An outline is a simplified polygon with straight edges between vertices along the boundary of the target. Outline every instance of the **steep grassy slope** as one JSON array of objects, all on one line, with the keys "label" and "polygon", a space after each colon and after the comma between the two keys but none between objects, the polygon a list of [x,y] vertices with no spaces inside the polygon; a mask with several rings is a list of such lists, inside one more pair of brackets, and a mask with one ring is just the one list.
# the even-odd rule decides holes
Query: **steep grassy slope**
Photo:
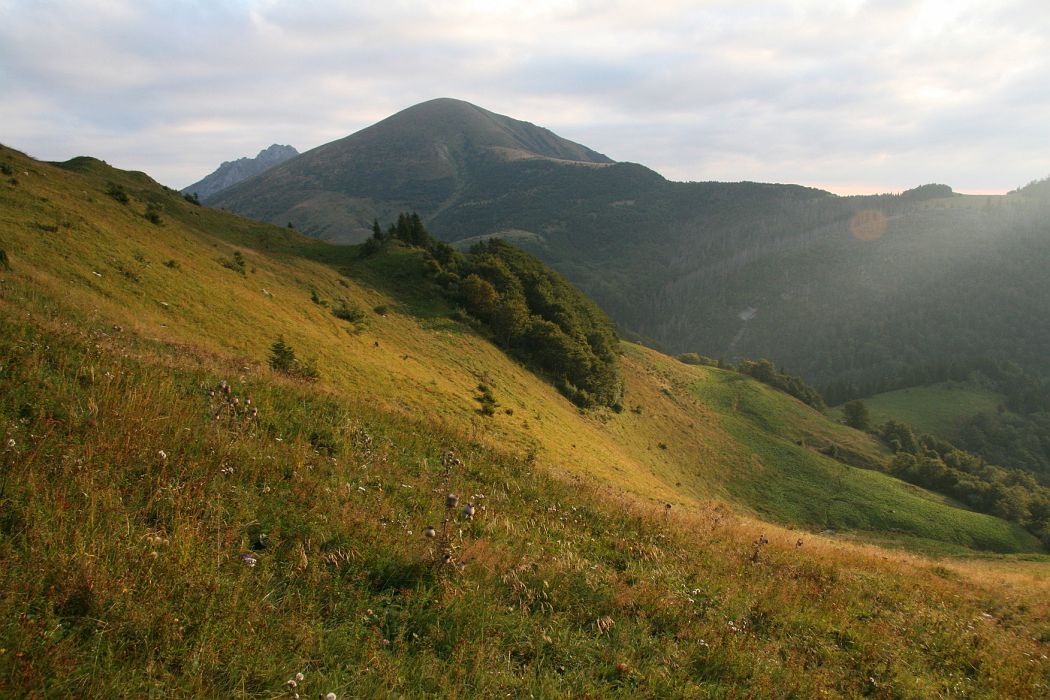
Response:
[{"label": "steep grassy slope", "polygon": [[[273,228],[189,205],[140,175],[121,173],[88,158],[55,169],[4,149],[0,161],[17,174],[0,185],[0,244],[11,266],[0,274],[0,694],[58,697],[262,697],[507,696],[565,697],[976,696],[1040,697],[1050,683],[1050,589],[1045,560],[929,560],[761,523],[709,499],[717,495],[795,523],[823,526],[775,486],[789,475],[808,499],[829,473],[845,472],[843,492],[859,484],[895,510],[920,509],[935,525],[914,524],[913,536],[934,539],[953,517],[958,530],[942,542],[1026,550],[1032,542],[1002,522],[938,504],[936,498],[828,459],[814,449],[833,446],[854,464],[879,459],[868,439],[747,378],[683,364],[638,346],[626,346],[627,411],[583,414],[480,337],[426,289],[418,253],[406,250],[371,260]],[[304,384],[270,371],[263,358],[277,334],[317,363],[322,381]],[[483,376],[506,411],[488,419],[476,415],[472,389]],[[476,518],[442,523],[449,491],[478,505]],[[367,322],[356,326],[331,316],[332,303],[343,299],[366,309]],[[143,218],[150,202],[165,206],[159,226]],[[126,206],[105,194],[113,182],[132,195]],[[420,535],[428,524],[444,532],[432,540]]]},{"label": "steep grassy slope", "polygon": [[[565,474],[588,474],[626,491],[657,501],[696,506],[711,497],[728,498],[765,516],[800,528],[862,530],[995,551],[1035,550],[1038,543],[1019,528],[993,518],[945,506],[942,499],[821,454],[835,450],[860,467],[876,467],[885,459],[871,438],[832,423],[792,399],[735,374],[684,365],[652,351],[631,346],[623,361],[627,411],[583,413],[465,324],[450,318],[450,309],[425,277],[420,252],[407,248],[364,260],[351,248],[331,246],[276,227],[262,225],[189,204],[138,174],[121,173],[91,159],[77,159],[61,170],[40,164],[18,165],[31,173],[5,192],[10,198],[4,244],[27,294],[78,314],[83,321],[115,324],[136,335],[243,359],[244,367],[261,367],[278,335],[316,364],[327,387],[352,396],[364,396],[383,408],[436,421]],[[479,382],[491,387],[500,408],[493,417],[478,416],[475,395]],[[362,323],[349,323],[332,316],[332,307],[345,301],[365,311]],[[835,507],[829,506],[829,473],[858,485],[835,495]],[[164,223],[152,225],[142,216],[149,203],[165,206]],[[126,205],[103,193],[118,184],[134,195]],[[754,403],[740,402],[740,386],[759,397]]]},{"label": "steep grassy slope", "polygon": [[[5,439],[0,540],[0,692],[55,697],[207,696],[211,697],[382,696],[693,697],[820,695],[1040,697],[1050,681],[1047,564],[933,562],[769,528],[713,506],[699,513],[641,506],[582,480],[554,481],[520,459],[420,419],[376,410],[369,402],[298,384],[237,361],[120,334],[102,323],[72,325],[44,309],[17,313],[6,290],[0,332],[0,405]],[[440,564],[442,548],[420,534],[429,523],[442,528],[444,495],[451,490],[479,505],[477,517],[448,524],[452,565]],[[245,420],[207,394],[224,378],[240,398],[251,396],[259,415]]]}]

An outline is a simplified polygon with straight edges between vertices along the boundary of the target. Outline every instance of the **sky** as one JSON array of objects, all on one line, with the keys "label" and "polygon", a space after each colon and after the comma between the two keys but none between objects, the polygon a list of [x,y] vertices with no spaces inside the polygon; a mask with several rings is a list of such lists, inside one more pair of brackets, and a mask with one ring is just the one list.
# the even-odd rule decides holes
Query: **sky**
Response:
[{"label": "sky", "polygon": [[0,0],[0,142],[47,161],[91,154],[121,168],[143,170],[164,184],[181,189],[228,160],[254,155],[272,143],[290,144],[303,151],[348,135],[406,107],[436,97],[453,97],[542,126],[618,160],[642,163],[672,180],[792,182],[849,194],[899,191],[935,181],[965,193],[1000,193],[1050,175],[1050,4],[1043,0],[847,1],[563,0],[434,2],[401,0],[378,2],[287,0]]}]

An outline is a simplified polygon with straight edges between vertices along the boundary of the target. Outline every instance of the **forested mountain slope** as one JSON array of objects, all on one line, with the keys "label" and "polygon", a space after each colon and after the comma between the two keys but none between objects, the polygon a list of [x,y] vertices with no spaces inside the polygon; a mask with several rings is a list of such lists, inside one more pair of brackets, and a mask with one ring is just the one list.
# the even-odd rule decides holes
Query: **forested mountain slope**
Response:
[{"label": "forested mountain slope", "polygon": [[362,241],[374,217],[385,221],[412,209],[438,237],[467,244],[489,236],[507,237],[571,278],[627,331],[671,352],[693,351],[733,361],[746,357],[767,357],[820,386],[831,386],[839,394],[856,394],[862,385],[890,380],[919,363],[986,357],[1013,361],[1038,372],[1050,371],[1044,348],[1050,339],[1050,289],[1042,278],[1050,253],[1050,199],[1038,183],[1006,196],[960,196],[944,185],[926,185],[895,195],[840,197],[806,187],[752,183],[676,183],[638,164],[617,163],[541,129],[455,100],[435,100],[409,109],[347,138],[322,146],[216,198],[213,204],[334,241]]}]

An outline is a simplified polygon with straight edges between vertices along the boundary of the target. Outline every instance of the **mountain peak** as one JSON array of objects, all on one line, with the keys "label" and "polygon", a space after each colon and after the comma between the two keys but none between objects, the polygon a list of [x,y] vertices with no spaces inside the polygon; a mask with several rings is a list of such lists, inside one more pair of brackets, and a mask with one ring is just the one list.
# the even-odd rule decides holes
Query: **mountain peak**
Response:
[{"label": "mountain peak", "polygon": [[293,222],[298,228],[323,238],[345,241],[361,240],[370,234],[372,219],[390,220],[402,211],[415,211],[426,219],[452,207],[471,186],[494,179],[502,168],[534,165],[597,168],[614,164],[607,156],[559,136],[545,128],[493,112],[461,100],[443,97],[413,105],[353,134],[321,146],[206,200],[210,204],[273,222]]},{"label": "mountain peak", "polygon": [[202,198],[207,198],[243,180],[260,173],[298,155],[298,151],[290,145],[273,144],[263,149],[253,158],[243,157],[233,161],[225,161],[215,171],[199,181],[182,189],[186,193],[195,193]]},{"label": "mountain peak", "polygon": [[495,113],[459,99],[444,97],[426,101],[407,108],[363,130],[345,138],[342,142],[376,139],[409,139],[416,144],[441,145],[479,152],[489,152],[509,159],[541,158],[586,163],[613,163],[611,159],[586,147],[558,136],[549,130],[531,123]]}]

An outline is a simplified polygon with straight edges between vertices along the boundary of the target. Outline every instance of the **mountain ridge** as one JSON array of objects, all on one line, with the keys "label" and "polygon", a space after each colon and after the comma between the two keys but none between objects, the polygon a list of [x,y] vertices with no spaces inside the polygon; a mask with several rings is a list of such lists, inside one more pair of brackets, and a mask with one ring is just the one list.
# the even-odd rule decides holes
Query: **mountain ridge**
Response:
[{"label": "mountain ridge", "polygon": [[[920,185],[897,194],[842,196],[796,185],[741,182],[671,182],[642,165],[627,163],[571,163],[546,157],[511,160],[490,149],[461,149],[464,134],[479,133],[478,143],[522,146],[482,109],[452,99],[418,106],[316,150],[333,160],[297,161],[274,172],[297,173],[278,182],[260,178],[235,187],[213,203],[262,220],[295,224],[301,231],[335,242],[356,242],[368,236],[372,219],[392,220],[399,211],[417,211],[434,234],[451,243],[506,236],[571,279],[615,319],[622,329],[671,352],[695,352],[732,361],[765,356],[833,394],[835,402],[863,394],[863,387],[907,372],[911,365],[984,356],[1014,361],[1034,371],[1050,374],[1050,358],[1041,350],[1050,340],[1050,290],[1040,283],[1039,266],[1050,260],[1050,233],[1046,226],[1049,189],[1039,182],[1004,196],[959,195],[945,184]],[[338,152],[356,153],[352,173],[334,165]],[[449,158],[440,158],[435,143],[449,144]],[[431,109],[445,116],[422,119]],[[475,125],[457,132],[460,121]]]},{"label": "mountain ridge", "polygon": [[221,191],[300,154],[295,148],[289,145],[274,144],[262,150],[254,158],[244,157],[231,161],[225,161],[214,171],[200,180],[182,189],[182,193],[194,195],[203,200],[213,196]]},{"label": "mountain ridge", "polygon": [[244,182],[203,200],[207,203],[275,223],[293,222],[299,229],[328,240],[358,243],[370,234],[372,219],[394,220],[400,211],[416,211],[426,219],[449,205],[468,186],[472,168],[480,160],[506,161],[541,160],[579,166],[599,167],[613,163],[608,157],[527,122],[516,120],[452,98],[438,98],[408,108],[359,131],[306,152],[292,162],[273,168],[252,182]]}]

